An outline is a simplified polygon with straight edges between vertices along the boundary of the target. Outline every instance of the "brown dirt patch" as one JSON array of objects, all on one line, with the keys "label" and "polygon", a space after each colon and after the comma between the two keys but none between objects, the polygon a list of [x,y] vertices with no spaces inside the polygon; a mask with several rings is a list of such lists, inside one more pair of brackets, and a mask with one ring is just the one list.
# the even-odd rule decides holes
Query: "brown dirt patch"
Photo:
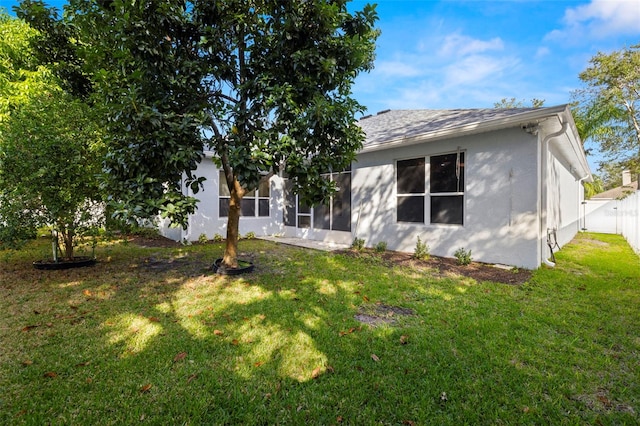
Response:
[{"label": "brown dirt patch", "polygon": [[478,262],[472,262],[468,265],[459,265],[456,258],[447,258],[432,256],[426,260],[421,260],[415,259],[411,253],[406,253],[391,251],[387,251],[380,253],[370,250],[357,251],[349,249],[338,251],[341,254],[354,257],[361,257],[378,258],[385,264],[391,266],[407,267],[422,270],[429,271],[433,274],[444,277],[449,276],[463,276],[471,278],[479,282],[488,281],[514,285],[518,285],[528,281],[532,273],[530,270],[514,268],[510,269],[506,269],[489,264]]},{"label": "brown dirt patch", "polygon": [[146,236],[132,235],[128,235],[123,238],[130,243],[142,247],[170,248],[182,247],[181,243],[167,238],[159,235],[157,236]]}]

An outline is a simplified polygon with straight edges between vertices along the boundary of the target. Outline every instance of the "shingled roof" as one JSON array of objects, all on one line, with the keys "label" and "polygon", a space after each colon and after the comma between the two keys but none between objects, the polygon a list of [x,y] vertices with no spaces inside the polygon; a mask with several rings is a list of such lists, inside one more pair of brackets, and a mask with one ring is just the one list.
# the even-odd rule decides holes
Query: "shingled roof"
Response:
[{"label": "shingled roof", "polygon": [[638,190],[638,181],[634,181],[629,184],[630,185],[620,186],[598,194],[593,195],[590,199],[622,199]]},{"label": "shingled roof", "polygon": [[464,131],[480,131],[492,124],[506,126],[521,122],[525,123],[529,120],[535,121],[535,119],[558,113],[566,109],[566,104],[557,107],[539,108],[513,108],[479,109],[427,110],[386,110],[373,115],[362,117],[359,122],[366,135],[366,140],[363,145],[363,150],[366,151],[390,143],[419,137],[432,138],[445,133],[451,133],[457,130]]}]

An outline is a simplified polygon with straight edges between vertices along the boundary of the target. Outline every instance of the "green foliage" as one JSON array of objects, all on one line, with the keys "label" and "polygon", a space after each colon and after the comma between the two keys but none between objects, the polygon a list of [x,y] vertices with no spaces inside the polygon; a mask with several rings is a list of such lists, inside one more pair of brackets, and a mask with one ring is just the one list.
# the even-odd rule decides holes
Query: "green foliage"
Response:
[{"label": "green foliage", "polygon": [[209,240],[206,234],[205,233],[201,233],[198,238],[198,242],[202,244],[204,244],[208,242]]},{"label": "green foliage", "polygon": [[216,242],[220,242],[224,241],[224,237],[221,235],[217,233],[216,233],[213,238],[213,241]]},{"label": "green foliage", "polygon": [[416,245],[414,251],[414,258],[421,260],[425,260],[429,258],[430,254],[430,247],[426,243],[421,240],[420,236],[418,236],[417,239]]},{"label": "green foliage", "polygon": [[11,110],[27,102],[33,96],[56,87],[52,74],[45,68],[39,66],[31,47],[31,43],[38,33],[23,21],[13,18],[0,10],[0,138],[2,138],[3,129],[7,126],[6,121]]},{"label": "green foliage", "polygon": [[250,231],[251,232],[246,233],[244,237],[245,239],[250,240],[255,239],[256,237],[254,232]]},{"label": "green foliage", "polygon": [[524,100],[518,100],[515,98],[506,99],[508,98],[503,98],[498,102],[494,103],[494,108],[500,109],[527,108],[540,108],[544,106],[545,100],[542,100],[534,98],[530,101],[531,105],[529,107]]},{"label": "green foliage", "polygon": [[375,247],[375,251],[379,253],[385,252],[387,249],[387,242],[385,241],[381,241],[377,243]]},{"label": "green foliage", "polygon": [[468,265],[472,262],[471,251],[471,250],[466,251],[462,246],[461,248],[460,248],[454,252],[454,258],[455,256],[459,265]]},{"label": "green foliage", "polygon": [[[74,0],[66,10],[65,18],[52,26],[58,33],[75,34],[80,42],[61,44],[59,51],[75,46],[72,52],[84,59],[85,73],[91,76],[98,102],[106,107],[110,140],[105,163],[111,200],[117,206],[115,215],[152,216],[158,213],[184,226],[197,201],[194,196],[184,194],[183,186],[196,193],[204,180],[194,174],[205,148],[216,150],[218,165],[225,169],[232,199],[239,202],[244,194],[240,188],[255,189],[264,173],[277,172],[283,166],[302,202],[312,205],[325,199],[335,189],[334,184],[320,176],[328,170],[341,170],[350,165],[365,136],[353,116],[365,109],[351,95],[351,86],[358,73],[372,69],[377,31],[373,26],[377,18],[374,6],[366,5],[362,11],[349,12],[346,1],[250,2],[239,0],[208,2],[169,0],[158,2],[90,2]],[[24,9],[26,17],[55,16],[32,7]],[[229,228],[237,230],[237,212],[233,208],[229,215]],[[227,241],[227,245],[237,245],[237,241]]]},{"label": "green foliage", "polygon": [[355,237],[351,245],[351,248],[358,251],[362,251],[364,249],[365,245],[365,240],[362,238]]},{"label": "green foliage", "polygon": [[93,111],[86,104],[71,97],[58,85],[57,80],[46,69],[36,66],[37,62],[29,45],[36,33],[18,20],[2,16],[0,20],[0,79],[0,179],[0,234],[5,245],[15,245],[34,235],[38,227],[49,226],[65,247],[65,256],[72,257],[75,237],[90,234],[92,229],[102,225],[104,218],[97,178],[103,153],[102,134]]},{"label": "green foliage", "polygon": [[590,59],[590,65],[579,76],[586,86],[573,94],[578,103],[576,122],[582,141],[593,140],[605,155],[605,159],[601,165],[614,163],[635,173],[640,173],[640,44],[607,54],[599,53]]}]

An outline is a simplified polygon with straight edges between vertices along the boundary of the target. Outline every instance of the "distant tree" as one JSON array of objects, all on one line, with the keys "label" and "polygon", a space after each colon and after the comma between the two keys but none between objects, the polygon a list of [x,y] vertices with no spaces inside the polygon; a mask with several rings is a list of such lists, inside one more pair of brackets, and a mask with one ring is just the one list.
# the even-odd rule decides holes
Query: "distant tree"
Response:
[{"label": "distant tree", "polygon": [[65,258],[72,258],[77,236],[83,235],[99,221],[102,212],[95,206],[100,200],[97,177],[99,173],[102,153],[101,130],[91,108],[63,90],[57,78],[45,67],[40,66],[30,47],[30,40],[38,34],[25,23],[5,15],[0,18],[0,65],[0,98],[2,102],[0,106],[0,241],[5,245],[14,245],[34,235],[38,227],[47,226],[52,228],[56,249],[61,242]]},{"label": "distant tree", "polygon": [[593,179],[593,182],[585,182],[583,183],[585,194],[585,198],[588,199],[597,194],[605,191],[603,180],[597,175],[592,175]]},{"label": "distant tree", "polygon": [[501,109],[526,108],[541,108],[544,104],[544,100],[533,98],[530,103],[532,105],[527,105],[525,100],[518,100],[515,98],[506,99],[508,98],[503,98],[498,102],[494,103],[494,108]]},{"label": "distant tree", "polygon": [[600,165],[617,165],[618,169],[627,168],[637,174],[640,170],[640,44],[607,54],[599,53],[590,60],[590,66],[578,76],[587,86],[572,94],[578,103],[577,121],[582,139],[594,141],[605,156],[605,160]]},{"label": "distant tree", "polygon": [[223,262],[226,267],[236,267],[239,217],[243,197],[273,173],[283,170],[291,179],[302,200],[312,204],[322,201],[336,188],[321,175],[331,170],[342,170],[350,164],[365,137],[353,117],[365,109],[351,97],[351,86],[359,72],[371,69],[377,31],[373,26],[377,17],[374,7],[368,5],[361,11],[349,13],[346,0],[196,2],[180,0],[130,2],[73,0],[67,14],[71,26],[81,29],[85,63],[92,66],[93,83],[108,109],[110,139],[105,168],[113,198],[121,215],[152,216],[158,213],[184,225],[197,200],[183,193],[184,186],[197,193],[203,179],[193,175],[205,147],[215,150],[218,164],[224,172],[230,196],[226,245]]}]

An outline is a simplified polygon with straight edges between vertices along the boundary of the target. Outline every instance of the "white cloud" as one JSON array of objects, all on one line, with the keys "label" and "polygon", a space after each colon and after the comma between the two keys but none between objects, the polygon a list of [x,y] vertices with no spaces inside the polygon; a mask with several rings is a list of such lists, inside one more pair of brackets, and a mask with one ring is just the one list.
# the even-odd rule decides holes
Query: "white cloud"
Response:
[{"label": "white cloud", "polygon": [[447,56],[459,56],[474,55],[480,53],[491,51],[502,51],[504,48],[504,42],[499,38],[495,38],[486,41],[472,38],[467,36],[455,33],[445,37],[439,52],[440,55]]},{"label": "white cloud", "polygon": [[640,34],[640,3],[636,0],[592,0],[590,3],[567,9],[563,18],[564,27],[550,32],[545,38],[552,40],[578,40],[586,38],[599,39],[617,35],[629,35]]},{"label": "white cloud", "polygon": [[445,72],[447,86],[462,87],[466,85],[475,86],[477,82],[484,85],[488,85],[499,77],[505,72],[514,69],[518,64],[518,60],[508,57],[494,58],[489,56],[477,55],[472,55],[447,66]]},{"label": "white cloud", "polygon": [[549,48],[545,47],[541,47],[537,49],[535,57],[538,59],[545,57],[551,54],[551,50]]},{"label": "white cloud", "polygon": [[392,61],[381,61],[375,64],[375,72],[382,77],[388,76],[398,78],[419,76],[423,73],[420,68],[413,65],[413,63],[406,57],[404,61],[400,61],[396,60]]}]

